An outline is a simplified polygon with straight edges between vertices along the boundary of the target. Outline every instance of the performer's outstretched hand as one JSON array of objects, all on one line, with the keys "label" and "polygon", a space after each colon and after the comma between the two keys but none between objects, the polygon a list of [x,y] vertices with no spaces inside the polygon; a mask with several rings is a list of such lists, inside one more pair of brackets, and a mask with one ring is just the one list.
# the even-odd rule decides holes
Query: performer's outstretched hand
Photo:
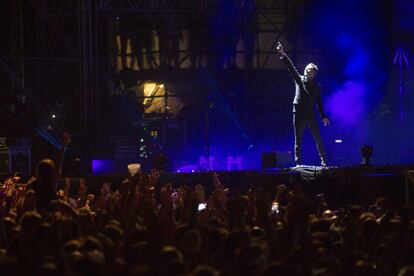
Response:
[{"label": "performer's outstretched hand", "polygon": [[283,56],[285,53],[284,54],[284,49],[283,45],[279,42],[278,43],[277,48],[276,48],[279,54],[279,55]]},{"label": "performer's outstretched hand", "polygon": [[324,126],[329,126],[330,124],[330,122],[328,118],[323,118],[323,121],[322,119]]}]

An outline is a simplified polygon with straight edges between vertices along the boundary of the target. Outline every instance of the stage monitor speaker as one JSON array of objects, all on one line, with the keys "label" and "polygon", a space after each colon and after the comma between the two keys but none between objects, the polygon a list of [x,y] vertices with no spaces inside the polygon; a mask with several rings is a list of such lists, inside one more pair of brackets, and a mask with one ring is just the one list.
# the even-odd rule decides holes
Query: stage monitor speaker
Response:
[{"label": "stage monitor speaker", "polygon": [[292,152],[288,151],[286,152],[276,152],[262,153],[261,159],[262,163],[262,169],[265,170],[267,169],[282,168],[288,167],[293,165],[293,163]]}]

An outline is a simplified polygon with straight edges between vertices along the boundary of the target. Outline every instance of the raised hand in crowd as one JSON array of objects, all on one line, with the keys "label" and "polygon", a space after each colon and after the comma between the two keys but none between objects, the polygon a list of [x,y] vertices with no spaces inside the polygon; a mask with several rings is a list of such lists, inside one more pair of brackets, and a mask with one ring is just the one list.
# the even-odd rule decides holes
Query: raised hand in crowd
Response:
[{"label": "raised hand in crowd", "polygon": [[173,207],[173,196],[172,198],[173,190],[172,185],[173,184],[169,183],[168,184],[161,188],[160,197],[160,202],[162,207],[167,207],[165,208],[172,209]]},{"label": "raised hand in crowd", "polygon": [[197,184],[196,186],[195,184],[195,194],[198,202],[201,203],[205,202],[206,200],[205,190],[203,186],[201,184]]},{"label": "raised hand in crowd", "polygon": [[86,208],[91,209],[91,205],[95,197],[94,194],[88,194],[86,197],[85,206]]},{"label": "raised hand in crowd", "polygon": [[159,224],[161,228],[162,238],[162,244],[167,245],[173,243],[176,227],[174,216],[173,197],[172,198],[173,191],[172,184],[168,182],[168,184],[161,188],[160,197],[161,208],[159,215]]},{"label": "raised hand in crowd", "polygon": [[86,199],[87,188],[87,184],[85,180],[86,179],[81,178],[79,182],[79,186],[77,194],[77,196],[76,200],[78,208],[83,207]]},{"label": "raised hand in crowd", "polygon": [[95,208],[98,209],[104,209],[109,208],[109,205],[111,193],[110,188],[111,184],[107,182],[104,182],[101,187],[100,192],[100,194],[97,199],[94,205]]},{"label": "raised hand in crowd", "polygon": [[62,139],[62,143],[60,149],[57,154],[55,162],[55,166],[56,166],[54,173],[54,178],[53,180],[55,184],[56,185],[61,176],[62,171],[63,161],[66,149],[66,147],[70,144],[71,140],[71,134],[67,132],[64,132],[63,135]]},{"label": "raised hand in crowd", "polygon": [[155,190],[155,187],[160,176],[160,172],[158,170],[154,169],[153,168],[148,176],[148,186],[150,190]]},{"label": "raised hand in crowd", "polygon": [[214,198],[216,202],[222,206],[224,206],[226,197],[229,191],[229,189],[224,186],[219,179],[218,175],[217,173],[213,173],[212,177],[214,185],[213,199]]},{"label": "raised hand in crowd", "polygon": [[71,185],[70,178],[66,177],[64,180],[64,198],[67,199],[70,197],[70,193],[69,195]]},{"label": "raised hand in crowd", "polygon": [[111,183],[105,182],[102,184],[101,191],[100,189],[101,193],[101,197],[105,199],[109,197],[110,193],[110,191]]}]

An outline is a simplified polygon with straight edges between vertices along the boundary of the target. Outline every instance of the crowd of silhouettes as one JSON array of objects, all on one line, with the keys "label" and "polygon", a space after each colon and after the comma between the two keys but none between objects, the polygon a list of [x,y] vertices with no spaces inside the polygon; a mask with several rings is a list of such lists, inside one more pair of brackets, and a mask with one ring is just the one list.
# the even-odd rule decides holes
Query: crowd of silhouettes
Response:
[{"label": "crowd of silhouettes", "polygon": [[117,188],[108,183],[102,183],[98,194],[91,194],[86,181],[81,178],[76,194],[71,195],[71,180],[66,178],[60,190],[58,184],[65,147],[71,140],[70,134],[65,133],[56,160],[45,159],[38,164],[35,175],[25,182],[17,176],[8,177],[0,186],[0,275],[215,275],[414,275],[414,219],[412,210],[409,206],[397,207],[387,197],[381,197],[374,204],[365,206],[351,205],[332,210],[324,199],[311,200],[305,195],[299,183],[275,186],[272,194],[257,182],[244,192],[222,184],[217,173],[211,173],[212,192],[208,192],[199,184],[179,186],[174,183],[161,184],[159,171],[153,170],[148,174],[140,172],[126,175],[124,181]]},{"label": "crowd of silhouettes", "polygon": [[[160,68],[180,68],[184,59],[189,58],[191,68],[209,67],[220,68],[235,68],[237,47],[239,40],[242,46],[243,63],[242,67],[248,69],[252,68],[255,37],[257,30],[254,8],[254,1],[250,0],[242,1],[195,1],[192,13],[180,12],[186,9],[180,1],[175,1],[158,5],[156,11],[149,12],[141,11],[120,14],[116,17],[118,34],[120,38],[120,52],[122,69],[131,69],[138,68],[138,70]],[[186,47],[180,47],[180,43],[184,42],[184,32],[186,32]],[[129,56],[127,52],[128,45],[130,46]],[[187,53],[183,55],[180,56],[180,51]]]}]

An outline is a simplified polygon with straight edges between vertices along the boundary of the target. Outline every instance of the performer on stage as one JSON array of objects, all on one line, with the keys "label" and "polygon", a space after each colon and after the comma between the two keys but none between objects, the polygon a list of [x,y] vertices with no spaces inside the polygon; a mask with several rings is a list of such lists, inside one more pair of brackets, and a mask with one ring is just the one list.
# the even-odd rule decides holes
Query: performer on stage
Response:
[{"label": "performer on stage", "polygon": [[296,89],[293,104],[293,121],[295,140],[295,145],[294,149],[295,157],[295,162],[298,166],[302,164],[301,155],[301,151],[303,132],[308,124],[316,144],[321,160],[321,166],[327,166],[327,160],[315,115],[314,108],[316,104],[324,125],[326,126],[330,124],[330,122],[323,110],[323,105],[320,92],[321,88],[320,84],[315,81],[315,77],[319,68],[314,63],[309,63],[305,68],[303,77],[299,73],[290,59],[285,53],[283,46],[279,41],[277,48],[280,58],[287,67],[290,74],[294,80]]}]

